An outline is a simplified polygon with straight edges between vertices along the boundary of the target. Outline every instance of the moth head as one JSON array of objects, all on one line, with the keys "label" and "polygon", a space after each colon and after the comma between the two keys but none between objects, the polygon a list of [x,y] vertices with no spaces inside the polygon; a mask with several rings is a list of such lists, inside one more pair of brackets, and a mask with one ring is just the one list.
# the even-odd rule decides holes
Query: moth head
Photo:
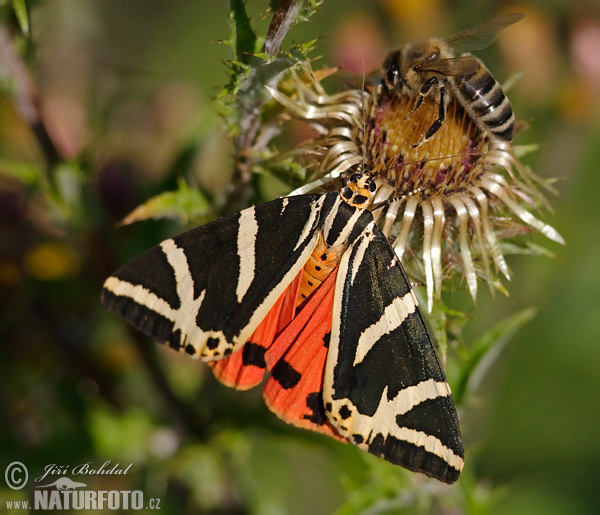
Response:
[{"label": "moth head", "polygon": [[353,207],[362,208],[366,208],[371,194],[375,192],[376,188],[376,184],[370,176],[360,172],[352,174],[347,181],[346,186],[342,189],[341,194],[343,200]]}]

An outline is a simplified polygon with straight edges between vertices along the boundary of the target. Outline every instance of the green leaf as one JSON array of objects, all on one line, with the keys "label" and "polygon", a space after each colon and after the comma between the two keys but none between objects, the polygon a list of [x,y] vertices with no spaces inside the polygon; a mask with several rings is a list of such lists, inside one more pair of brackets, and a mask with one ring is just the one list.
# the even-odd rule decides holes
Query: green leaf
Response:
[{"label": "green leaf", "polygon": [[513,150],[517,158],[521,158],[531,153],[538,151],[540,147],[539,144],[530,144],[528,145],[517,145],[513,146]]},{"label": "green leaf", "polygon": [[2,174],[16,179],[26,185],[31,185],[37,183],[42,173],[38,166],[30,163],[9,161],[0,159],[0,174]]},{"label": "green leaf", "polygon": [[548,249],[531,241],[526,241],[522,246],[514,242],[506,241],[501,242],[501,248],[503,255],[519,255],[542,256],[548,257],[554,259],[558,258],[556,254]]},{"label": "green leaf", "polygon": [[[324,0],[294,0],[295,3],[299,4],[297,11],[294,18],[294,24],[295,24],[307,21],[318,11],[318,9]],[[275,12],[280,4],[281,0],[270,0],[270,8],[271,12]]]},{"label": "green leaf", "polygon": [[90,413],[88,417],[88,429],[93,440],[95,449],[102,455],[111,457],[114,461],[129,460],[140,463],[145,460],[150,453],[149,442],[153,433],[158,429],[146,411],[135,407],[122,413],[117,413],[102,405],[97,405]]},{"label": "green leaf", "polygon": [[178,189],[175,191],[162,193],[152,198],[143,204],[139,206],[121,221],[119,225],[127,225],[139,221],[151,218],[158,219],[164,218],[177,219],[186,224],[190,220],[195,220],[199,219],[208,213],[210,205],[206,197],[197,189],[190,188],[184,180],[181,178],[178,182]]},{"label": "green leaf", "polygon": [[468,358],[463,363],[459,377],[453,388],[453,396],[456,404],[461,405],[468,390],[473,391],[496,359],[507,344],[521,327],[533,319],[537,313],[537,308],[527,308],[506,318],[487,331],[471,346]]},{"label": "green leaf", "polygon": [[12,0],[12,7],[21,29],[23,33],[27,36],[29,35],[29,26],[28,15],[26,7],[26,0]]},{"label": "green leaf", "polygon": [[85,208],[84,196],[87,185],[85,184],[86,180],[84,173],[79,162],[75,161],[60,163],[54,167],[48,177],[44,177],[43,185],[49,211],[52,217],[58,224],[63,225],[71,222],[76,224],[83,223]]},{"label": "green leaf", "polygon": [[447,321],[447,317],[443,309],[439,308],[441,303],[434,303],[434,306],[428,318],[428,321],[440,354],[443,363],[445,363],[446,359],[448,344]]},{"label": "green leaf", "polygon": [[323,2],[323,0],[305,0],[300,2],[300,5],[295,19],[295,23],[299,23],[301,22],[308,21],[311,16],[315,14],[320,6]]},{"label": "green leaf", "polygon": [[250,56],[256,53],[259,49],[257,43],[258,38],[251,26],[250,21],[245,8],[245,2],[242,0],[230,0],[230,5],[231,9],[230,20],[232,31],[232,36],[230,41],[228,42],[234,52],[234,58],[237,62],[248,65]]},{"label": "green leaf", "polygon": [[200,506],[205,510],[210,511],[223,504],[223,500],[227,495],[228,480],[226,464],[223,458],[222,449],[211,440],[210,445],[189,445],[182,449],[170,464],[173,470],[174,476],[177,480],[186,485],[193,494],[196,505]]},{"label": "green leaf", "polygon": [[262,159],[260,162],[252,167],[252,173],[260,175],[271,175],[285,182],[288,186],[291,184],[300,186],[306,178],[306,169],[300,164],[289,157],[274,156]]},{"label": "green leaf", "polygon": [[[229,127],[229,132],[233,135],[246,130],[253,124],[270,97],[264,87],[268,85],[274,86],[284,72],[295,66],[309,61],[308,53],[314,48],[314,41],[301,45],[294,44],[288,52],[280,51],[271,57],[265,52],[261,52],[262,40],[252,30],[243,2],[239,0],[231,0],[231,9],[230,20],[232,33],[229,40],[223,42],[232,49],[233,57],[230,67],[231,75],[229,83],[217,97],[217,106]],[[294,23],[306,20],[316,9],[318,3],[313,0],[300,9],[303,14],[294,18]]]}]

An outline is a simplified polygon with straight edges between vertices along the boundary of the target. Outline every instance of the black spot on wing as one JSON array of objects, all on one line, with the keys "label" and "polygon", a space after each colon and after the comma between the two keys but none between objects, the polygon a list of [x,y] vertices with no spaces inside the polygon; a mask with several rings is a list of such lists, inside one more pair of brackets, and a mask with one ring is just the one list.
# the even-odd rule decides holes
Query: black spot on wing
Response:
[{"label": "black spot on wing", "polygon": [[217,348],[219,345],[219,338],[209,337],[206,342],[206,346],[209,350],[213,350]]},{"label": "black spot on wing", "polygon": [[301,374],[296,370],[287,362],[283,359],[280,359],[273,368],[271,372],[272,378],[278,382],[283,389],[290,389],[297,385],[301,378]]},{"label": "black spot on wing", "polygon": [[310,421],[319,426],[324,425],[327,421],[327,417],[323,403],[323,397],[322,390],[318,392],[313,392],[309,394],[306,399],[306,405],[309,410],[311,410],[311,415],[305,415],[304,418]]},{"label": "black spot on wing", "polygon": [[350,417],[352,413],[348,407],[347,405],[343,405],[339,410],[339,414],[341,418],[341,419],[345,420]]},{"label": "black spot on wing", "polygon": [[257,344],[251,342],[247,342],[244,346],[242,352],[242,361],[244,365],[249,366],[255,366],[266,370],[266,365],[265,356],[266,348]]}]

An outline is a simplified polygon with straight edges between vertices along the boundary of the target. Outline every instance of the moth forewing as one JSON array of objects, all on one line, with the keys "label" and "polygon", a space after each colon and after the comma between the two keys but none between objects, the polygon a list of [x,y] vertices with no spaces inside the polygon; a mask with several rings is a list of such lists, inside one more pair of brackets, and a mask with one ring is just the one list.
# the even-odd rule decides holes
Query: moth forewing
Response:
[{"label": "moth forewing", "polygon": [[341,259],[334,298],[332,331],[323,387],[325,409],[332,424],[345,437],[358,446],[389,461],[448,483],[454,482],[461,473],[464,453],[457,418],[450,391],[410,284],[389,243],[376,227],[367,227]]},{"label": "moth forewing", "polygon": [[104,284],[103,302],[108,309],[122,316],[138,329],[159,341],[195,357],[208,361],[223,358],[238,350],[252,334],[277,300],[301,270],[316,244],[318,224],[324,197],[316,195],[277,200],[225,217],[167,240],[138,256],[118,269]]}]

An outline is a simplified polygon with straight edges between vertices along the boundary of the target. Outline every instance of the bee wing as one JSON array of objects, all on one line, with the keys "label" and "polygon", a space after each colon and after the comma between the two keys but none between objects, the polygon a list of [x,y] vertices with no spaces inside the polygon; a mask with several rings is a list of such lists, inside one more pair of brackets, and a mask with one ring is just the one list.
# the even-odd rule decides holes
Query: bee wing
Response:
[{"label": "bee wing", "polygon": [[456,54],[460,54],[464,52],[480,50],[492,44],[497,37],[499,32],[511,25],[521,20],[525,15],[522,13],[512,13],[492,19],[461,31],[446,39],[445,42],[454,50]]},{"label": "bee wing", "polygon": [[462,57],[446,59],[442,59],[423,65],[423,71],[430,71],[439,73],[449,77],[461,77],[470,75],[478,69],[479,63],[475,57],[470,55]]}]

